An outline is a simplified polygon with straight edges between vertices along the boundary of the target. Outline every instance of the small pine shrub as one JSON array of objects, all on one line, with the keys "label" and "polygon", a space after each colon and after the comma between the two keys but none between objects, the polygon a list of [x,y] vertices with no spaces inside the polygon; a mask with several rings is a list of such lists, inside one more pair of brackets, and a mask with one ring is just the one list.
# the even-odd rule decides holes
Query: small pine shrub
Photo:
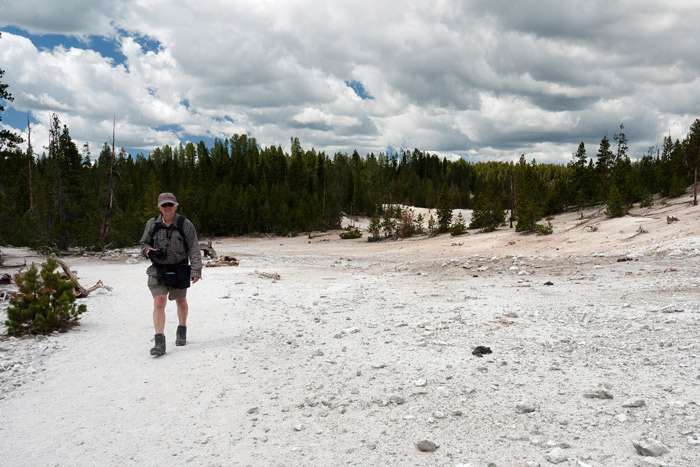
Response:
[{"label": "small pine shrub", "polygon": [[439,227],[437,222],[433,215],[431,215],[428,221],[428,233],[430,237],[433,237],[439,234]]},{"label": "small pine shrub", "polygon": [[347,231],[340,233],[339,235],[341,239],[354,239],[361,238],[362,234],[358,228],[354,227],[348,227]]},{"label": "small pine shrub", "polygon": [[676,198],[681,196],[685,194],[687,188],[682,178],[676,175],[675,174],[672,178],[669,189],[669,196],[672,198]]},{"label": "small pine shrub", "polygon": [[653,196],[650,192],[646,192],[642,195],[642,199],[640,201],[640,207],[644,207],[645,208],[654,206],[653,205]]},{"label": "small pine shrub", "polygon": [[392,217],[392,209],[386,209],[384,212],[383,220],[381,223],[381,227],[384,232],[385,237],[392,237],[396,232],[397,228],[397,224],[396,219]]},{"label": "small pine shrub", "polygon": [[426,233],[425,228],[423,224],[424,223],[424,219],[423,215],[419,213],[416,219],[415,226],[415,234],[418,235],[422,235]]},{"label": "small pine shrub", "polygon": [[455,236],[464,235],[467,231],[466,224],[463,216],[461,212],[459,212],[455,222],[452,223],[450,227],[450,232],[451,236]]},{"label": "small pine shrub", "polygon": [[374,215],[373,215],[367,228],[367,230],[370,235],[368,238],[368,242],[372,242],[381,240],[380,232],[381,230],[381,222],[379,218],[379,215],[377,211],[375,211]]},{"label": "small pine shrub", "polygon": [[56,331],[65,331],[77,323],[80,317],[87,309],[84,304],[77,306],[74,290],[75,285],[72,281],[62,279],[59,273],[55,272],[58,262],[50,256],[42,266],[40,272],[34,264],[25,274],[20,273],[15,275],[15,282],[20,290],[10,300],[10,305],[7,310],[7,333],[12,335],[33,334],[46,334]]},{"label": "small pine shrub", "polygon": [[549,222],[548,220],[547,225],[536,224],[534,230],[536,235],[551,235],[553,232],[553,227],[550,221]]},{"label": "small pine shrub", "polygon": [[622,217],[626,215],[628,211],[628,207],[627,207],[621,194],[615,185],[612,185],[609,192],[607,202],[607,208],[605,214],[609,217],[613,218]]}]

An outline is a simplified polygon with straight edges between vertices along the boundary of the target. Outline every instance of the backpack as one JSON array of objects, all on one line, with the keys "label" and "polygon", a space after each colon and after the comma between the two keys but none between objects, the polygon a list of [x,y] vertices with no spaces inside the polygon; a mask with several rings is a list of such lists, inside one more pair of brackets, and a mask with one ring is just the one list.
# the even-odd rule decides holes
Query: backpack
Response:
[{"label": "backpack", "polygon": [[[176,227],[183,240],[186,252],[189,253],[189,248],[186,236],[185,236],[183,227],[186,219],[183,215],[178,215],[177,221],[176,223]],[[150,234],[152,239],[154,239],[156,234],[160,229],[164,228],[162,224],[157,222],[158,214],[153,218],[155,225],[153,229]]]}]

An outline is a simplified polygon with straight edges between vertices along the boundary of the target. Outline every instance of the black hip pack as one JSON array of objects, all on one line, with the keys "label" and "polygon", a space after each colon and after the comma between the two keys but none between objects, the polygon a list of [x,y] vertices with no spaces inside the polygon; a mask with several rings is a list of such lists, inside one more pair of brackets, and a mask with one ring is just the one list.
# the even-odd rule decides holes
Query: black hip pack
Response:
[{"label": "black hip pack", "polygon": [[158,279],[167,287],[181,289],[189,288],[190,286],[191,266],[185,262],[173,265],[164,265],[156,264],[158,275]]}]

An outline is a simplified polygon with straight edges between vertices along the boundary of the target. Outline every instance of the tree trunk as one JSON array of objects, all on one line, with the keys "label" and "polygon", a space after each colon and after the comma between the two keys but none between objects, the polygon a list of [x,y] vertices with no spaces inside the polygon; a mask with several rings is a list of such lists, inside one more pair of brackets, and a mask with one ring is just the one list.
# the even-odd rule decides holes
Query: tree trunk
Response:
[{"label": "tree trunk", "polygon": [[28,145],[27,149],[28,161],[28,172],[29,194],[29,198],[30,206],[29,208],[30,212],[34,212],[34,196],[33,183],[32,170],[33,156],[33,152],[31,144],[31,130],[30,123],[28,117]]},{"label": "tree trunk", "polygon": [[693,206],[697,206],[697,195],[698,175],[698,169],[697,164],[696,164],[694,172],[694,197]]},{"label": "tree trunk", "polygon": [[115,160],[115,126],[116,122],[114,120],[113,129],[113,141],[111,158],[108,183],[108,202],[104,218],[102,223],[100,237],[100,245],[103,249],[105,246],[105,240],[109,232],[110,224],[110,218],[112,213],[113,203],[113,193],[114,189],[113,176],[113,171]]}]

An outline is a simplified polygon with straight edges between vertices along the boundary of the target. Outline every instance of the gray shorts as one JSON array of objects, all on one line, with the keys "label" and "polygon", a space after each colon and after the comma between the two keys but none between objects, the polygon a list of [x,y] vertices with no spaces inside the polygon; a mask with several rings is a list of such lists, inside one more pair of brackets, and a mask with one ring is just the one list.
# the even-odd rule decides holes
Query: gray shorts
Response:
[{"label": "gray shorts", "polygon": [[153,298],[158,296],[167,295],[169,300],[173,301],[174,300],[186,297],[187,289],[181,289],[169,287],[158,283],[157,277],[148,275],[148,286],[152,294]]}]

